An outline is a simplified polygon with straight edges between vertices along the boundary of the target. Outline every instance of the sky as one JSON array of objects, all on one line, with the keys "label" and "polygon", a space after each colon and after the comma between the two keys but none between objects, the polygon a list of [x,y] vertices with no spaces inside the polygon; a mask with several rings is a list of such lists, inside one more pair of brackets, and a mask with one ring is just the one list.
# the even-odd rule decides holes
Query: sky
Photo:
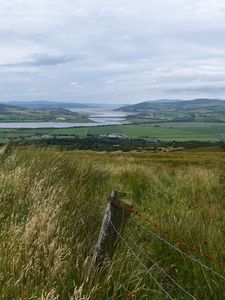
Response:
[{"label": "sky", "polygon": [[225,0],[82,0],[0,0],[0,101],[26,101],[43,100],[72,102],[123,103],[132,103],[158,99],[225,98]]}]

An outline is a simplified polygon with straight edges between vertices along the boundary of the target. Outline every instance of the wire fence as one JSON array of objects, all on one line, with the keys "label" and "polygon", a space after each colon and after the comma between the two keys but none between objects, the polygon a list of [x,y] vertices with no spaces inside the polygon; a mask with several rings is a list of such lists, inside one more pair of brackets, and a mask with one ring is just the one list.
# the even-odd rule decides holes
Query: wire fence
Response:
[{"label": "wire fence", "polygon": [[[225,270],[225,265],[220,262],[215,258],[210,255],[203,252],[202,249],[190,246],[186,241],[182,240],[177,240],[171,233],[167,231],[162,229],[159,225],[151,220],[147,219],[144,215],[137,210],[136,209],[132,209],[131,212],[135,214],[136,216],[140,217],[140,219],[152,227],[153,227],[160,231],[160,233],[164,234],[172,240],[175,240],[177,244],[178,244],[182,247],[186,248],[189,251],[209,260],[220,267],[224,272]],[[204,244],[207,244],[207,241],[204,241]]]},{"label": "wire fence", "polygon": [[115,227],[113,223],[111,222],[110,222],[112,226],[117,233],[120,238],[124,243],[130,251],[131,253],[134,257],[146,271],[146,273],[150,275],[150,276],[158,287],[162,290],[167,297],[168,298],[172,300],[173,300],[173,298],[169,293],[156,278],[156,277],[153,276],[151,272],[151,268],[148,268],[140,259],[139,255],[135,253],[135,251],[131,248],[126,240]]},{"label": "wire fence", "polygon": [[171,243],[171,242],[167,240],[159,234],[150,229],[149,226],[144,225],[140,222],[139,222],[134,218],[132,218],[132,222],[133,221],[139,226],[142,228],[152,236],[156,238],[168,246],[176,251],[183,256],[184,256],[194,263],[199,265],[204,269],[210,272],[225,281],[225,277],[221,274],[214,270],[210,267],[201,262],[200,260],[190,255],[183,251],[175,245]]},{"label": "wire fence", "polygon": [[[147,250],[142,248],[135,240],[130,237],[128,238],[145,257],[146,258],[153,264],[154,267],[155,265],[160,272],[162,274],[167,278],[181,291],[187,295],[192,299],[197,299],[194,296],[178,283],[177,283],[175,279],[170,276],[159,264],[159,263],[154,261],[151,256],[147,254]],[[139,234],[138,230],[136,228],[136,233]]]},{"label": "wire fence", "polygon": [[[139,212],[135,209],[129,207],[130,220],[130,224],[132,224],[132,235],[127,235],[123,236],[119,230],[118,230],[109,217],[110,224],[115,232],[117,233],[118,237],[121,241],[126,247],[130,253],[138,263],[142,266],[145,271],[156,285],[161,291],[168,299],[174,299],[171,294],[173,290],[168,291],[167,285],[165,285],[165,279],[169,282],[176,288],[178,292],[185,295],[185,297],[196,300],[197,298],[193,295],[189,289],[183,286],[170,274],[164,269],[160,262],[154,260],[150,254],[149,254],[147,249],[144,249],[142,244],[137,242],[137,237],[141,238],[141,232],[148,236],[158,240],[161,243],[173,250],[186,259],[191,263],[198,266],[203,270],[207,271],[215,278],[219,278],[225,285],[225,276],[221,274],[209,266],[204,263],[199,259],[187,253],[181,249],[174,243],[169,240],[160,233],[153,229],[152,228],[153,226],[147,222],[145,217]],[[215,259],[210,256],[210,260],[222,268],[225,266]],[[182,242],[187,247],[185,248],[196,249],[190,246],[185,242]],[[99,208],[104,208],[100,204],[95,206]],[[196,250],[194,254],[199,254],[202,258],[202,253],[198,253]],[[152,264],[149,268],[149,261]],[[177,243],[180,245],[182,243]]]}]

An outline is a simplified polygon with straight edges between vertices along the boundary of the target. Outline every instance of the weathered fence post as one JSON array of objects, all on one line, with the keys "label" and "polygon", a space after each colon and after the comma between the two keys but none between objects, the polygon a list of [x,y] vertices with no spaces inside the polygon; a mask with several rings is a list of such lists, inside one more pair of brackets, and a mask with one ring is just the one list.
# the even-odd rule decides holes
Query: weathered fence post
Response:
[{"label": "weathered fence post", "polygon": [[105,213],[100,232],[93,256],[88,276],[88,279],[92,270],[98,270],[104,265],[108,263],[112,258],[116,248],[119,237],[126,223],[128,217],[131,211],[132,206],[129,205],[121,201],[120,197],[121,198],[126,196],[127,194],[116,191],[112,191],[112,192],[109,198],[109,202],[107,207]]}]

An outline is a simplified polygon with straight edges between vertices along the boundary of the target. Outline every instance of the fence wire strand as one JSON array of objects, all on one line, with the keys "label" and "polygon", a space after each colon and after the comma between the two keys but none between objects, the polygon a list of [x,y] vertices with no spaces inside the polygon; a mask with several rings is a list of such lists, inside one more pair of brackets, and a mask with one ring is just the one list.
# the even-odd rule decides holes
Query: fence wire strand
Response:
[{"label": "fence wire strand", "polygon": [[[187,250],[199,255],[211,261],[215,264],[217,265],[224,270],[225,270],[225,265],[220,262],[215,258],[210,255],[207,254],[202,252],[202,250],[198,248],[194,248],[189,245],[186,241],[182,240],[177,240],[176,242],[187,249]],[[137,210],[133,208],[132,207],[132,212],[143,220],[148,224],[151,226],[152,226],[159,230],[161,234],[166,234],[167,237],[171,239],[175,240],[177,239],[168,232],[169,231],[163,230],[162,229],[158,224],[152,221],[146,219],[141,212]]]},{"label": "fence wire strand", "polygon": [[[145,257],[149,259],[153,264],[154,265],[158,268],[160,272],[170,279],[180,290],[191,298],[195,300],[197,299],[184,288],[178,283],[175,280],[175,279],[170,276],[162,267],[149,256],[146,252],[146,250],[139,246],[136,241],[129,237],[128,239],[139,249],[137,250],[141,250],[141,251]],[[139,233],[137,229],[135,229],[137,233]]]},{"label": "fence wire strand", "polygon": [[129,245],[126,240],[115,227],[111,220],[110,221],[110,222],[113,228],[120,238],[124,243],[128,249],[129,249],[132,254],[136,259],[143,267],[153,280],[158,287],[162,290],[167,297],[168,298],[172,300],[173,300],[173,298],[157,280],[151,273],[151,269],[148,268],[140,259],[140,258],[133,250]]},{"label": "fence wire strand", "polygon": [[171,248],[175,250],[181,254],[183,256],[184,256],[189,259],[194,263],[199,265],[206,270],[217,276],[225,281],[225,277],[219,273],[215,271],[210,267],[209,267],[201,262],[200,260],[191,256],[180,249],[173,244],[162,237],[162,236],[155,232],[150,229],[149,226],[143,225],[142,223],[138,222],[136,218],[132,217],[131,219],[133,220],[136,225],[141,227],[142,228],[151,235],[153,236]]}]

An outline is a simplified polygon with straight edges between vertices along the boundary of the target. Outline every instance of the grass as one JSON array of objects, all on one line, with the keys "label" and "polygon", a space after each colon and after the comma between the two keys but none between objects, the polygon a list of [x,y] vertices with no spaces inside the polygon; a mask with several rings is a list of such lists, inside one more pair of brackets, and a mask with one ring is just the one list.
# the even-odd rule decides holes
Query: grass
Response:
[{"label": "grass", "polygon": [[57,134],[66,135],[64,134],[69,135],[76,135],[82,137],[86,137],[88,132],[88,128],[86,127],[82,128],[68,128],[54,129],[52,132],[52,134],[59,135]]},{"label": "grass", "polygon": [[96,127],[90,128],[88,133],[92,135],[101,135],[113,133],[122,133],[126,135],[131,138],[145,138],[158,139],[163,141],[178,140],[176,141],[195,140],[202,140],[209,141],[207,140],[216,141],[223,140],[225,137],[225,124],[221,123],[209,123],[191,122],[187,123],[171,123],[149,124],[130,125],[108,126]]},{"label": "grass", "polygon": [[211,122],[206,123],[196,122],[179,122],[175,123],[144,124],[128,125],[114,125],[93,127],[71,128],[64,128],[54,129],[50,128],[36,129],[0,129],[0,142],[6,142],[10,139],[34,139],[42,137],[47,138],[64,138],[76,136],[83,137],[90,135],[98,136],[101,135],[108,135],[114,133],[121,133],[130,138],[144,138],[156,140],[157,139],[163,141],[174,141],[172,140],[181,141],[211,141],[213,142],[225,140],[225,123]]},{"label": "grass", "polygon": [[[0,287],[1,299],[66,299],[74,300],[89,299],[99,300],[108,299],[166,299],[164,294],[133,256],[131,251],[121,242],[111,266],[96,278],[92,284],[84,282],[93,248],[96,242],[103,216],[107,198],[111,190],[115,189],[127,192],[127,197],[148,221],[158,225],[152,228],[181,248],[177,240],[185,240],[191,247],[201,249],[202,252],[212,256],[225,265],[225,247],[224,230],[225,208],[224,200],[225,152],[218,147],[172,153],[120,153],[103,153],[82,151],[62,152],[52,149],[41,149],[32,147],[16,148],[8,146],[1,150],[0,181]],[[139,246],[171,276],[198,299],[222,300],[225,293],[224,281],[193,264],[134,224],[132,215],[123,236],[164,288],[176,299],[190,299],[183,294],[163,275],[157,269],[140,251]],[[223,275],[225,270],[205,257],[200,257],[201,261]],[[197,254],[182,248],[187,253],[199,258]],[[138,246],[129,240],[130,236]]]}]

